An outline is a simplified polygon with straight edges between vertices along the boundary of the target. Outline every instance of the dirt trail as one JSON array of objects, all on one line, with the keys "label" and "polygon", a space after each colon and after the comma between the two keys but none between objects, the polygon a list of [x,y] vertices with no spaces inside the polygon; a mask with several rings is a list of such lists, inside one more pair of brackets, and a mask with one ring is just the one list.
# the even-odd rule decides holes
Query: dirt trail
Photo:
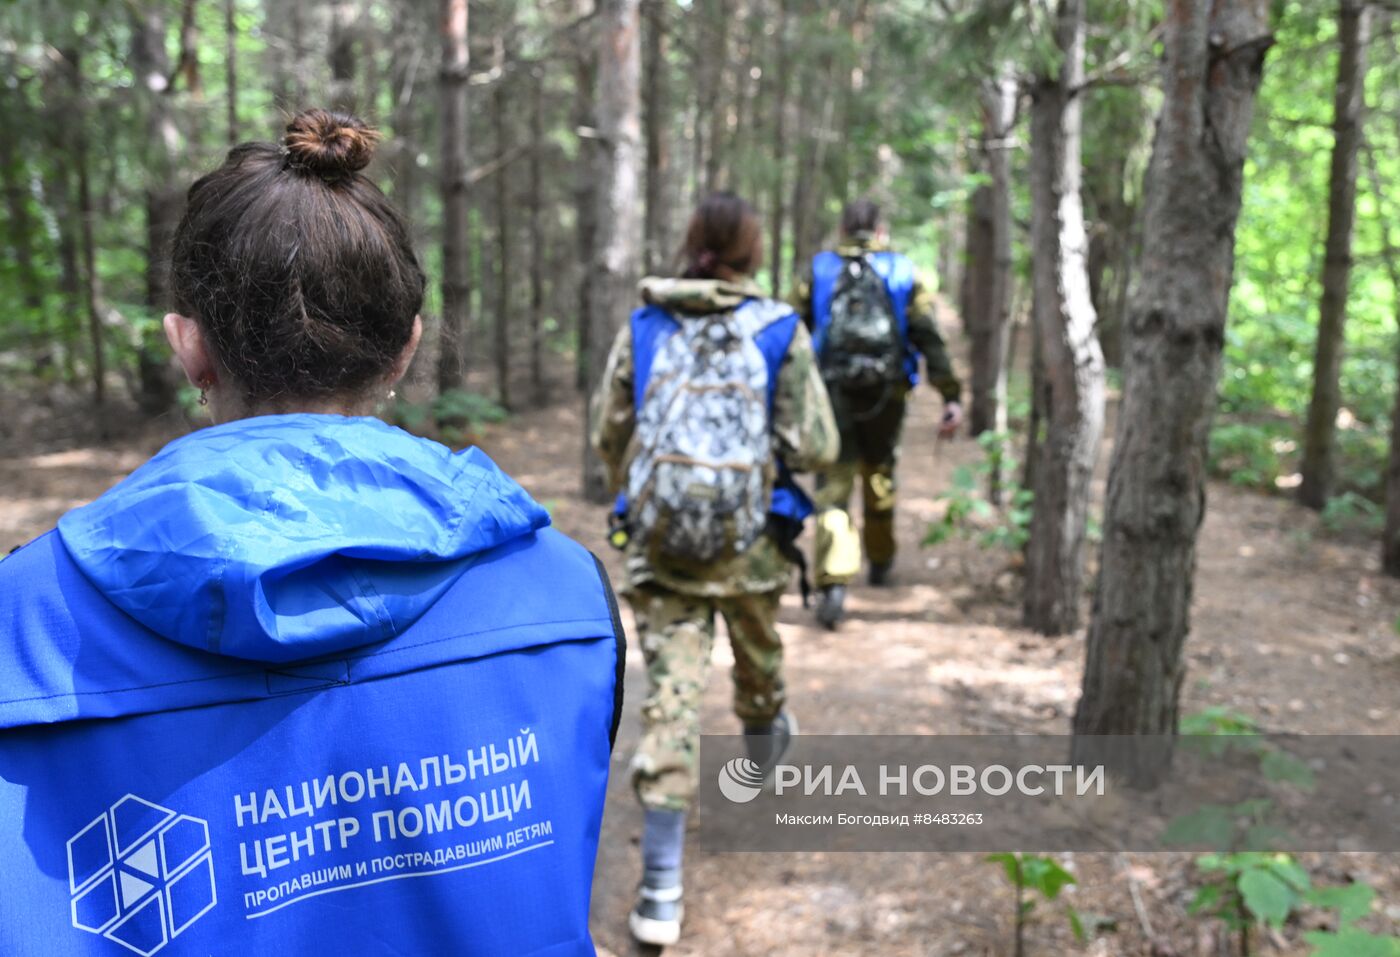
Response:
[{"label": "dirt trail", "polygon": [[[807,732],[846,733],[1065,732],[1078,694],[1083,635],[1047,640],[1019,629],[1017,584],[1003,557],[959,540],[927,551],[916,544],[940,509],[936,498],[957,465],[975,461],[973,442],[933,443],[938,401],[922,391],[913,402],[900,481],[898,586],[886,592],[854,589],[848,623],[835,635],[814,627],[794,591],[784,600],[780,628],[786,644],[791,705]],[[1400,584],[1381,578],[1372,546],[1327,540],[1311,514],[1281,499],[1266,498],[1216,484],[1201,539],[1185,711],[1219,703],[1253,716],[1270,730],[1400,734],[1400,643],[1393,627],[1400,610]],[[1009,953],[1010,894],[998,872],[973,855],[891,854],[692,855],[687,870],[687,926],[677,955],[937,955]],[[1032,954],[1138,955],[1150,952],[1130,891],[1137,889],[1146,919],[1179,957],[1213,953],[1198,924],[1185,915],[1192,861],[1185,855],[1079,855],[1064,857],[1079,879],[1071,900],[1080,911],[1110,916],[1117,924],[1081,950],[1058,919],[1036,923],[1029,934]],[[482,446],[553,512],[556,524],[617,565],[603,538],[603,515],[577,496],[581,452],[580,403],[572,402],[517,416],[483,436]],[[68,508],[95,497],[160,447],[164,434],[121,445],[0,459],[0,549],[7,550],[47,528]],[[628,787],[626,766],[638,734],[637,708],[645,687],[639,653],[629,654],[628,703],[616,753],[593,909],[594,936],[605,951],[632,953],[624,925],[638,870],[639,812]],[[1377,887],[1392,924],[1400,924],[1400,863],[1392,855],[1335,855],[1314,862],[1319,880],[1364,877]],[[704,727],[718,733],[737,727],[729,711],[728,650],[720,641],[705,702]],[[1297,927],[1265,944],[1265,953],[1302,954]]]}]

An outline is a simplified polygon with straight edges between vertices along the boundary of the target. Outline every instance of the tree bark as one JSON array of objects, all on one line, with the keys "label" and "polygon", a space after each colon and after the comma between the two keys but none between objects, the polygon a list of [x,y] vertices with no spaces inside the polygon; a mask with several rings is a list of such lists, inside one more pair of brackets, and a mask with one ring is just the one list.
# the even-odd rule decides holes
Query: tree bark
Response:
[{"label": "tree bark", "polygon": [[[494,356],[498,401],[503,408],[511,409],[510,364],[510,309],[512,270],[511,255],[511,176],[510,163],[505,161],[497,171],[498,182],[494,184],[496,239],[496,281],[495,312],[493,332]],[[497,156],[506,158],[511,148],[506,112],[507,82],[498,81],[492,97],[492,118]],[[501,47],[500,64],[503,70],[509,61],[504,43]]]},{"label": "tree bark", "polygon": [[[1088,639],[1083,691],[1074,720],[1076,761],[1095,755],[1105,741],[1080,736],[1175,734],[1183,674],[1182,649],[1188,631],[1197,534],[1205,511],[1207,445],[1214,408],[1233,272],[1235,226],[1240,206],[1247,137],[1266,52],[1270,44],[1267,0],[1191,0],[1169,6],[1165,28],[1164,100],[1147,177],[1142,269],[1125,328],[1124,387],[1106,501],[1103,555]],[[1168,749],[1135,749],[1129,742],[1115,761],[1135,784],[1151,785],[1165,772]]]},{"label": "tree bark", "polygon": [[1336,420],[1341,404],[1340,380],[1355,217],[1358,153],[1363,121],[1366,50],[1369,38],[1368,8],[1364,0],[1341,0],[1339,12],[1339,62],[1334,104],[1334,136],[1329,189],[1329,215],[1314,366],[1313,390],[1305,428],[1299,500],[1309,508],[1322,509],[1332,494],[1335,480]]},{"label": "tree bark", "polygon": [[[1400,386],[1397,387],[1393,398],[1388,457],[1385,480],[1385,520],[1381,545],[1382,568],[1386,575],[1400,578]],[[1368,174],[1374,199],[1378,208],[1378,223],[1382,244],[1382,255],[1391,287],[1396,310],[1397,326],[1400,326],[1400,251],[1391,234],[1384,188],[1372,147],[1366,143],[1365,148]],[[1400,135],[1400,115],[1397,115],[1396,132]],[[1400,347],[1397,347],[1397,368],[1400,369]]]},{"label": "tree bark", "polygon": [[463,387],[464,378],[463,346],[470,293],[468,250],[469,185],[468,112],[469,57],[467,0],[441,0],[442,59],[440,76],[442,129],[442,157],[441,186],[443,213],[442,262],[442,308],[437,384],[439,394]]},{"label": "tree bark", "polygon": [[645,237],[644,269],[647,274],[653,274],[662,269],[670,255],[669,242],[670,209],[668,199],[669,154],[667,133],[671,104],[667,53],[668,43],[667,0],[643,0],[645,36],[645,85],[643,89],[645,124],[646,162]]},{"label": "tree bark", "polygon": [[1032,157],[1031,163],[1034,323],[1045,367],[1046,433],[1034,474],[1034,506],[1027,554],[1024,613],[1026,626],[1048,635],[1068,634],[1078,627],[1083,568],[1083,550],[1093,471],[1103,422],[1104,374],[1085,264],[1087,246],[1080,189],[1081,86],[1084,74],[1084,0],[1061,0],[1056,14],[1056,42],[1063,55],[1057,76],[1041,75],[1034,82],[1031,111]]},{"label": "tree bark", "polygon": [[529,215],[530,273],[530,374],[533,403],[542,407],[548,399],[543,365],[545,328],[545,306],[544,277],[547,267],[543,215],[544,198],[543,161],[545,148],[544,127],[544,105],[545,65],[537,65],[531,79],[529,179],[530,201]]},{"label": "tree bark", "polygon": [[772,128],[773,170],[769,199],[771,296],[781,298],[784,274],[783,252],[785,216],[784,202],[788,143],[786,116],[791,69],[791,49],[789,37],[790,9],[791,0],[778,0],[778,13],[776,65],[777,77],[775,86]]},{"label": "tree bark", "polygon": [[236,0],[225,0],[225,36],[226,44],[225,59],[226,81],[226,107],[227,139],[230,146],[239,143],[238,98]]},{"label": "tree bark", "polygon": [[[590,385],[591,325],[596,279],[594,272],[594,252],[598,230],[596,200],[599,189],[594,175],[600,143],[596,123],[595,89],[598,71],[598,51],[595,43],[589,41],[591,32],[586,35],[580,30],[574,63],[574,87],[573,122],[579,138],[579,154],[575,167],[576,175],[574,191],[578,278],[578,307],[576,325],[576,354],[575,385],[580,393],[586,393]],[[578,16],[583,17],[592,8],[591,0],[575,0]]]},{"label": "tree bark", "polygon": [[[172,101],[172,76],[198,76],[197,66],[178,66],[172,74],[166,50],[166,24],[159,4],[133,11],[131,62],[136,79],[136,91],[146,114],[145,162],[147,180],[145,186],[146,248],[146,304],[155,314],[172,307],[169,278],[169,251],[184,205],[184,192],[178,184],[177,171],[186,140]],[[149,414],[161,413],[173,404],[177,390],[161,331],[154,329],[138,336],[138,404]],[[186,51],[181,54],[182,64],[187,56],[191,64],[197,63],[194,52]],[[181,27],[182,45],[193,28],[187,24]],[[192,18],[193,2],[186,4],[186,18]]]},{"label": "tree bark", "polygon": [[[633,304],[640,263],[641,221],[637,190],[642,165],[640,118],[640,45],[638,0],[600,0],[597,100],[599,148],[597,152],[597,232],[593,265],[595,285],[589,322],[588,382],[591,390],[602,373],[615,330]],[[584,494],[590,501],[602,503],[607,499],[606,476],[595,454],[585,451]]]},{"label": "tree bark", "polygon": [[355,83],[356,65],[356,54],[354,28],[355,13],[350,0],[331,0],[330,7],[331,12],[329,46],[329,64],[331,72],[330,100],[334,109],[351,113],[357,112]]},{"label": "tree bark", "polygon": [[89,154],[83,105],[85,95],[80,55],[76,48],[63,52],[70,86],[73,126],[71,160],[76,174],[78,201],[79,249],[82,266],[82,294],[87,323],[91,356],[91,378],[93,410],[100,436],[107,437],[106,378],[106,361],[103,326],[99,306],[99,278],[97,272],[94,231],[95,211],[90,183]]},{"label": "tree bark", "polygon": [[981,90],[982,127],[981,148],[983,170],[990,180],[975,191],[970,212],[965,272],[964,323],[969,333],[971,365],[969,427],[971,436],[1006,429],[1005,412],[1007,331],[1009,322],[1012,251],[1010,195],[1009,143],[1016,112],[1017,87],[1014,77],[1004,73]]}]

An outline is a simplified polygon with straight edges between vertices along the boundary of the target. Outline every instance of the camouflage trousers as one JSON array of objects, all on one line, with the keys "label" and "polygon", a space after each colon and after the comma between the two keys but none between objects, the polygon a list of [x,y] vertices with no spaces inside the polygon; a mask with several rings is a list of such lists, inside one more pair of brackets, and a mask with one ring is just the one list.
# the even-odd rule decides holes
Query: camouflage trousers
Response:
[{"label": "camouflage trousers", "polygon": [[[862,542],[867,560],[878,565],[893,562],[896,552],[894,518],[897,486],[895,474],[908,392],[900,389],[881,400],[847,396],[833,389],[831,397],[841,435],[841,452],[839,461],[817,475],[814,503],[818,513],[836,508],[849,513],[857,476],[862,480],[863,519]],[[850,582],[853,575],[830,573],[830,557],[837,548],[831,528],[827,523],[818,522],[816,535],[815,578],[818,587]]]},{"label": "camouflage trousers", "polygon": [[767,725],[778,715],[786,699],[782,674],[782,643],[774,625],[782,590],[720,597],[687,596],[650,583],[634,586],[627,595],[634,612],[648,677],[648,695],[641,708],[642,736],[632,763],[633,786],[645,808],[687,811],[697,791],[701,706],[715,634],[715,613],[725,618],[735,661],[732,673],[735,713],[746,726]]}]

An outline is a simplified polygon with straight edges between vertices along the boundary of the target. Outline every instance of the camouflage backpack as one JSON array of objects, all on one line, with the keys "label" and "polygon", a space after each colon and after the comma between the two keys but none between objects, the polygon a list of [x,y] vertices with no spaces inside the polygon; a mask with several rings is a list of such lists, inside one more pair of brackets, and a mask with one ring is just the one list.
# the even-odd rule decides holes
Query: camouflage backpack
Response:
[{"label": "camouflage backpack", "polygon": [[765,530],[772,490],[768,364],[754,338],[778,317],[771,304],[754,301],[734,312],[692,317],[676,316],[679,329],[668,337],[655,356],[637,418],[635,437],[637,451],[629,466],[627,492],[632,533],[652,554],[697,562],[713,562],[744,553]]},{"label": "camouflage backpack", "polygon": [[820,359],[823,377],[829,385],[852,391],[868,391],[892,386],[903,378],[906,348],[891,298],[883,280],[866,256],[847,258],[831,299],[829,320]]}]

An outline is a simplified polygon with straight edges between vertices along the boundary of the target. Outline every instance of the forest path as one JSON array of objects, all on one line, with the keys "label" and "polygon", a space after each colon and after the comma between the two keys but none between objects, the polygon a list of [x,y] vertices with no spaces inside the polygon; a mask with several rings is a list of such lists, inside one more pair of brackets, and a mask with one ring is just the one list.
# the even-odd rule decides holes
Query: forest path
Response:
[{"label": "forest path", "polygon": [[[784,600],[779,627],[786,645],[790,704],[806,733],[1067,733],[1079,686],[1084,634],[1049,640],[1019,629],[1019,583],[1003,554],[960,540],[925,550],[918,545],[956,466],[976,462],[978,447],[968,440],[934,443],[938,399],[923,389],[913,398],[901,470],[897,586],[886,591],[853,588],[848,622],[835,634],[815,627],[793,588]],[[1215,483],[1201,540],[1184,711],[1224,704],[1277,731],[1400,733],[1400,643],[1392,626],[1400,612],[1400,584],[1380,577],[1373,544],[1339,542],[1322,536],[1316,517],[1285,500],[1240,491]],[[1009,953],[1010,892],[999,873],[975,855],[883,854],[692,855],[687,862],[687,922],[675,955],[986,955]],[[1185,912],[1192,866],[1188,855],[1079,855],[1071,862],[1079,881],[1072,902],[1082,912],[1111,915],[1117,926],[1083,951],[1104,956],[1148,953],[1129,886],[1136,884],[1153,927],[1179,957],[1210,952]],[[578,497],[582,403],[570,401],[519,415],[485,433],[481,446],[552,511],[556,525],[601,555],[618,574],[617,554],[606,545],[604,513]],[[0,458],[0,548],[6,550],[45,530],[67,509],[92,499],[149,456],[171,430],[117,446]],[[646,682],[635,640],[629,653],[627,703],[614,762],[593,906],[594,937],[605,952],[633,953],[624,924],[638,874],[639,811],[628,785],[627,765],[638,735],[638,709]],[[1370,879],[1400,922],[1400,866],[1393,856],[1335,855],[1317,862],[1319,880]],[[703,727],[721,734],[738,728],[729,710],[728,645],[720,641],[705,698]],[[1029,931],[1033,954],[1078,953],[1062,920],[1047,917]],[[1303,954],[1294,943],[1272,952]]]}]

